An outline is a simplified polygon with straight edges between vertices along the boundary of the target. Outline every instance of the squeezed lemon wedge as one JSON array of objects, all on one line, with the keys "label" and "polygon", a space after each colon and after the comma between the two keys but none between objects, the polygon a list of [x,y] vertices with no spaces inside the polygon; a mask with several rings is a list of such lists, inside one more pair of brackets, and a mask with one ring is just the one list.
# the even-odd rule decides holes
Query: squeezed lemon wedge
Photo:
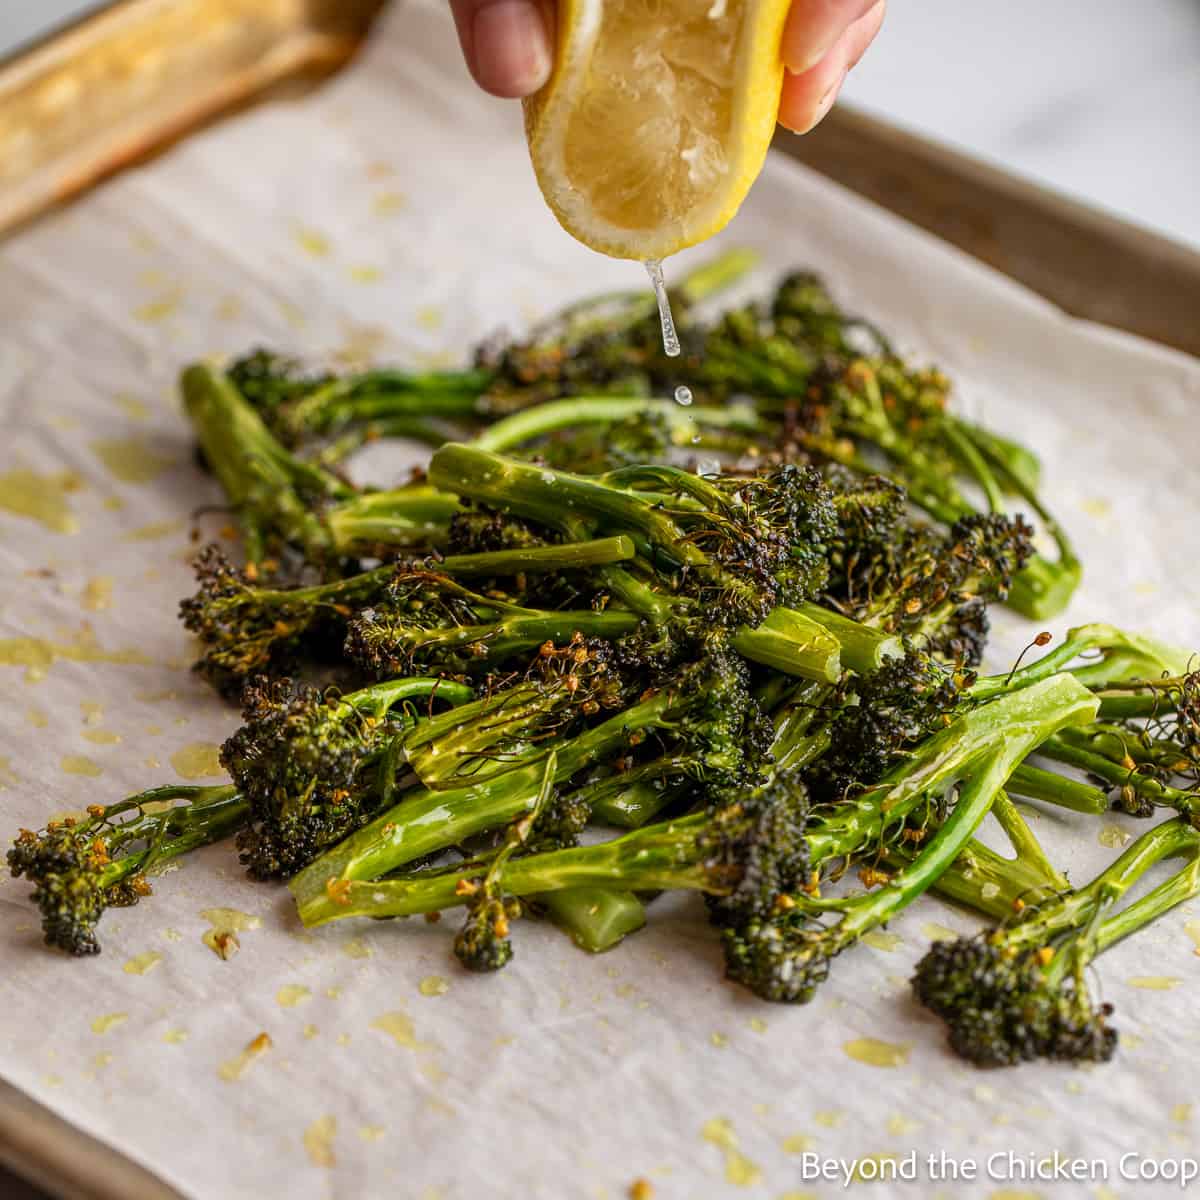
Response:
[{"label": "squeezed lemon wedge", "polygon": [[718,232],[732,218],[761,169],[775,126],[783,77],[780,42],[790,0],[564,0],[559,6],[555,67],[546,85],[525,103],[526,132],[537,181],[550,208],[567,231],[590,248],[611,256],[645,261],[663,258]]}]

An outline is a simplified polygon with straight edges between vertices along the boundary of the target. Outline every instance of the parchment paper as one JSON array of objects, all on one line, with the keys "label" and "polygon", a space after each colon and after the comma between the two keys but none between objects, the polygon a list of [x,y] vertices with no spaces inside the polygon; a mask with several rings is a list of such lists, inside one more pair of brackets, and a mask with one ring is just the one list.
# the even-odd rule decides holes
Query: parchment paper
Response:
[{"label": "parchment paper", "polygon": [[[213,847],[160,879],[153,899],[104,919],[102,957],[72,962],[43,949],[24,883],[0,882],[0,1068],[6,1077],[197,1197],[614,1198],[644,1176],[660,1198],[834,1196],[840,1183],[802,1180],[802,1150],[841,1159],[916,1151],[978,1161],[978,1181],[935,1183],[924,1163],[911,1195],[1154,1195],[1157,1189],[1119,1178],[1122,1152],[1158,1159],[1197,1153],[1200,1047],[1194,1015],[1200,969],[1185,910],[1104,958],[1097,977],[1126,1037],[1115,1064],[1092,1071],[1042,1065],[996,1076],[965,1069],[944,1049],[942,1029],[910,1001],[905,980],[937,926],[967,931],[971,919],[928,900],[893,925],[887,938],[845,956],[814,1004],[794,1009],[763,1004],[720,980],[720,951],[696,898],[657,903],[648,929],[608,956],[586,957],[550,927],[518,927],[515,963],[496,978],[468,978],[451,958],[448,929],[415,921],[300,931],[285,890],[245,882],[229,847]],[[0,248],[0,745],[3,831],[211,767],[212,751],[237,718],[187,673],[190,650],[173,612],[190,585],[189,513],[219,496],[194,464],[173,381],[185,360],[263,343],[299,351],[412,363],[454,361],[482,336],[601,289],[641,286],[640,268],[591,255],[560,231],[537,197],[515,107],[488,100],[469,87],[441,9],[397,8],[359,65],[315,96],[254,110],[115,182]],[[1077,539],[1088,574],[1069,615],[1050,623],[1056,635],[1083,619],[1107,619],[1200,647],[1200,478],[1195,463],[1200,364],[1115,333],[1072,322],[1011,283],[786,161],[772,161],[722,243],[760,246],[772,270],[807,264],[826,274],[843,300],[952,373],[965,410],[1029,441],[1046,460],[1047,494]],[[1045,813],[1035,828],[1078,881],[1106,860],[1130,820],[1076,821]],[[1025,1183],[986,1172],[989,1154],[1097,1156],[1109,1167],[1108,1185]],[[258,916],[235,958],[223,962],[201,940],[214,906]],[[844,1047],[866,1037],[899,1046],[891,1069],[864,1064]],[[993,662],[1007,662],[1035,629],[1002,617]],[[221,1070],[263,1031],[274,1045],[231,1082]],[[33,496],[43,520],[12,513]],[[375,459],[374,470],[399,475],[402,461]]]}]

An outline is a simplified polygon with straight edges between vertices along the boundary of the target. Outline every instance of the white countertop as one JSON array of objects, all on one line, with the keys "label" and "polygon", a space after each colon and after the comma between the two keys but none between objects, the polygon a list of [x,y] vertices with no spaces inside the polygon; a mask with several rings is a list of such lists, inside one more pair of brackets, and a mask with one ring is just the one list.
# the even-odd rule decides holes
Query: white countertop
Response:
[{"label": "white countertop", "polygon": [[[952,143],[1055,188],[1200,246],[1200,5],[1193,0],[1071,0],[1008,0],[1003,4],[970,3],[963,0],[894,0],[881,37],[847,83],[847,99],[919,132]],[[0,52],[96,5],[96,0],[0,0]]]},{"label": "white countertop", "polygon": [[859,106],[1200,247],[1200,4],[1189,0],[1054,0],[1008,0],[1003,4],[965,3],[959,0],[893,0],[881,37],[846,83],[845,97]]}]

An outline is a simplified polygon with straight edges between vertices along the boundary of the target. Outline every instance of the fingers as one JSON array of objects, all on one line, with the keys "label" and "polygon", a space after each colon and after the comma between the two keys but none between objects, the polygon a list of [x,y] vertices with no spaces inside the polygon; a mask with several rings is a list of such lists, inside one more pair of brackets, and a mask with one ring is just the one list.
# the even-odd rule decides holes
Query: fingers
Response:
[{"label": "fingers", "polygon": [[789,26],[800,7],[843,8],[861,7],[866,10],[837,36],[819,59],[805,71],[793,73],[791,66],[785,75],[779,114],[780,123],[794,132],[804,133],[816,126],[833,105],[847,73],[861,58],[881,27],[886,9],[886,0],[869,1],[864,5],[849,5],[849,0],[840,4],[830,0],[797,0],[789,20]]},{"label": "fingers", "polygon": [[549,28],[537,0],[450,0],[458,35],[469,70],[480,87],[491,94],[505,98],[520,98],[531,94],[542,86],[550,74],[552,59]]},{"label": "fingers", "polygon": [[782,43],[782,58],[787,69],[795,74],[802,74],[815,66],[828,55],[850,26],[865,16],[876,5],[876,0],[793,0],[785,28]]}]

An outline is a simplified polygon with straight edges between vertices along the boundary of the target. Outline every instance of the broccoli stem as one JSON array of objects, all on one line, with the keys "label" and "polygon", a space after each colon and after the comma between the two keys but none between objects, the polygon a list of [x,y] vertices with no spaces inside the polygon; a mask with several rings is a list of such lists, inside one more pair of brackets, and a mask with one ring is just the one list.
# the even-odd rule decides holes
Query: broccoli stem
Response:
[{"label": "broccoli stem", "polygon": [[432,628],[413,628],[411,638],[413,649],[423,655],[460,648],[478,648],[477,657],[482,663],[489,660],[500,663],[517,655],[534,650],[548,641],[567,645],[577,634],[587,638],[616,639],[636,631],[641,623],[637,614],[614,609],[599,612],[591,610],[535,612],[511,611],[493,622]]},{"label": "broccoli stem", "polygon": [[[1179,847],[1170,857],[1187,856],[1190,861],[1181,870],[1121,911],[1102,922],[1095,936],[1095,953],[1099,954],[1113,945],[1136,932],[1171,909],[1200,895],[1200,836],[1187,826],[1186,833],[1191,837],[1179,836]],[[1166,824],[1184,829],[1177,819]]]},{"label": "broccoli stem", "polygon": [[499,551],[489,551],[460,555],[453,555],[438,559],[435,565],[437,571],[454,577],[504,575],[581,569],[623,562],[634,558],[636,551],[630,538],[618,535],[585,541]]},{"label": "broccoli stem", "polygon": [[668,516],[639,496],[609,483],[606,476],[585,477],[526,464],[473,446],[450,443],[440,448],[431,459],[428,476],[434,486],[485,504],[501,512],[531,519],[567,535],[581,518],[613,524],[617,530],[628,530],[646,537],[658,552],[678,566],[707,566],[707,556],[684,539],[682,531]]},{"label": "broccoli stem", "polygon": [[689,790],[691,781],[702,772],[703,762],[699,757],[684,754],[664,756],[583,784],[573,794],[576,799],[587,804],[596,822],[624,828],[639,828]]},{"label": "broccoli stem", "polygon": [[[1041,845],[1011,799],[1007,791],[1002,790],[997,793],[991,812],[1003,830],[1019,861],[1036,872],[1056,890],[1065,890],[1070,886],[1067,878],[1052,864]],[[1008,781],[1011,788],[1012,775]]]},{"label": "broccoli stem", "polygon": [[[636,467],[593,478],[531,466],[471,446],[448,444],[434,454],[428,475],[433,484],[505,512],[530,518],[566,534],[578,533],[581,520],[610,524],[645,538],[654,557],[667,559],[674,567],[700,569],[711,565],[706,555],[693,544],[667,512],[646,493],[627,490],[626,485],[650,482],[676,488],[700,502],[725,502],[708,481],[670,467]],[[899,648],[897,640],[811,604],[802,609],[775,608],[757,628],[741,627],[730,643],[739,653],[755,662],[804,678],[832,681],[840,675],[842,646],[861,670],[873,669]],[[673,607],[626,575],[612,571],[606,578],[620,599],[644,614],[670,614]]]},{"label": "broccoli stem", "polygon": [[1101,753],[1078,746],[1058,737],[1051,737],[1039,749],[1039,754],[1054,761],[1079,768],[1115,786],[1128,789],[1143,799],[1172,808],[1184,815],[1195,818],[1200,812],[1200,793],[1179,789],[1110,759]]},{"label": "broccoli stem", "polygon": [[1088,687],[1105,687],[1132,674],[1152,678],[1163,673],[1180,674],[1176,669],[1186,659],[1186,655],[1153,639],[1127,632],[1103,623],[1093,623],[1071,629],[1062,643],[1032,663],[1009,672],[980,678],[967,692],[969,699],[980,700],[1021,688],[1049,677],[1062,670],[1077,657],[1091,650],[1102,651],[1101,659],[1072,669],[1070,673]]},{"label": "broccoli stem", "polygon": [[[289,884],[304,924],[313,925],[353,914],[345,901],[352,882],[377,879],[411,862],[461,843],[476,834],[504,825],[528,811],[536,801],[543,783],[541,750],[532,757],[453,789],[421,789],[411,793],[299,872]],[[556,745],[555,782],[561,782],[610,755],[626,743],[631,733],[666,725],[704,697],[674,697],[662,691],[590,729]]]},{"label": "broccoli stem", "polygon": [[324,516],[324,539],[329,549],[344,555],[367,552],[377,547],[419,547],[435,542],[444,536],[447,524],[460,508],[456,498],[424,485],[417,485],[390,491],[359,494],[328,509]]},{"label": "broccoli stem", "polygon": [[548,402],[525,409],[501,419],[476,437],[471,444],[480,449],[491,451],[509,451],[525,443],[563,429],[573,429],[585,424],[612,424],[642,415],[659,416],[665,420],[673,435],[686,442],[702,428],[757,430],[760,422],[749,408],[684,407],[672,401],[637,397],[609,396],[573,396],[568,399]]},{"label": "broccoli stem", "polygon": [[841,665],[860,674],[868,674],[880,668],[887,659],[901,656],[904,651],[901,637],[890,635],[816,604],[799,603],[784,611],[808,618],[835,638],[839,646]]},{"label": "broccoli stem", "polygon": [[543,909],[550,920],[570,935],[579,947],[592,953],[604,952],[615,946],[629,934],[643,927],[646,921],[645,907],[633,893],[606,888],[575,888],[535,895],[530,898]]},{"label": "broccoli stem", "polygon": [[1022,471],[1013,471],[1009,464],[1009,459],[989,438],[972,439],[970,429],[960,425],[965,439],[970,441],[986,463],[996,471],[1006,490],[1022,498],[1036,514],[1056,544],[1059,559],[1053,562],[1039,555],[1034,558],[1015,578],[1006,601],[1008,605],[1030,619],[1041,620],[1055,616],[1064,609],[1078,586],[1082,575],[1082,565],[1065,530],[1046,508]]},{"label": "broccoli stem", "polygon": [[[1008,859],[976,840],[971,840],[955,861],[934,883],[930,891],[997,921],[1009,920],[1020,909],[1046,900],[1059,889],[1053,881],[1020,857]],[[911,860],[911,854],[892,849],[883,860],[889,866],[902,865]]]},{"label": "broccoli stem", "polygon": [[[836,681],[840,675],[842,664],[842,645],[833,632],[804,613],[794,609],[777,607],[754,629],[742,625],[729,641],[732,648],[747,659],[800,678],[830,682]],[[861,638],[855,633],[852,638],[852,653],[856,655],[870,653],[863,648],[870,644],[869,630]],[[879,635],[879,643],[889,640]]]},{"label": "broccoli stem", "polygon": [[[881,840],[886,825],[900,821],[922,801],[960,780],[967,780],[954,812],[924,851],[902,889],[869,911],[883,913],[917,895],[957,856],[1016,763],[1040,740],[1063,725],[1085,721],[1095,713],[1096,700],[1071,677],[1064,675],[961,716],[948,729],[932,738],[933,751],[920,753],[857,801],[846,802],[807,835],[811,862],[818,864],[846,857]],[[504,890],[518,897],[575,887],[614,887],[637,891],[682,888],[716,890],[697,837],[710,818],[700,813],[637,830],[610,842],[532,855],[506,864],[502,882]],[[453,907],[465,899],[456,889],[460,877],[452,874],[426,879],[378,879],[401,862],[369,851],[353,862],[337,848],[296,877],[291,886],[304,924],[314,925],[349,916],[401,916]],[[388,824],[390,839],[406,838],[404,805],[374,822]],[[559,750],[560,760],[577,757],[576,739]],[[342,844],[376,840],[366,828]],[[426,818],[423,810],[406,824],[419,832]],[[430,851],[430,847],[408,855],[408,861]],[[501,789],[516,771],[498,781]],[[524,768],[537,781],[536,768]],[[340,866],[335,879],[329,867]]]},{"label": "broccoli stem", "polygon": [[353,489],[319,467],[302,462],[284,449],[223,373],[208,365],[193,365],[184,371],[181,382],[185,406],[206,458],[221,484],[242,530],[247,557],[252,562],[260,562],[269,550],[271,535],[277,533],[318,553],[329,546],[329,534],[309,500],[346,500],[354,495]]},{"label": "broccoli stem", "polygon": [[924,800],[981,771],[999,771],[1003,787],[1019,762],[1063,726],[1085,724],[1095,716],[1098,701],[1069,674],[1060,674],[1025,689],[971,709],[917,747],[911,757],[887,773],[880,782],[855,799],[843,802],[809,834],[811,860],[818,863],[836,860],[880,841],[889,824],[900,822]]},{"label": "broccoli stem", "polygon": [[[166,786],[147,790],[106,808],[103,819],[104,824],[127,811],[137,811],[137,817],[111,827],[104,833],[110,853],[143,841],[144,847],[114,860],[102,873],[102,886],[108,887],[134,874],[143,873],[158,864],[180,856],[202,846],[227,838],[241,828],[250,813],[248,804],[233,785],[209,786]],[[159,808],[175,801],[186,801],[167,808]]]},{"label": "broccoli stem", "polygon": [[792,897],[797,907],[814,913],[833,910],[841,914],[837,924],[823,936],[833,940],[827,952],[831,955],[859,940],[865,933],[887,922],[928,890],[956,859],[989,811],[1011,768],[1011,757],[999,748],[963,785],[953,809],[930,840],[908,865],[877,889],[860,896],[833,900],[817,900],[803,895]]},{"label": "broccoli stem", "polygon": [[[1063,935],[1085,927],[1102,911],[1111,907],[1156,864],[1181,855],[1200,853],[1200,835],[1183,820],[1176,818],[1153,828],[1130,844],[1118,858],[1085,886],[1047,902],[1032,914],[1003,932],[1004,946],[1016,949],[1049,945]],[[1131,904],[1136,916],[1123,922],[1118,919],[1110,929],[1108,946],[1156,915],[1156,905],[1162,902],[1161,898],[1143,909]]]},{"label": "broccoli stem", "polygon": [[1095,787],[1037,767],[1025,761],[1017,767],[1010,778],[1009,791],[1024,798],[1045,802],[1063,808],[1092,815],[1101,815],[1109,810],[1110,805],[1107,797],[1103,791]]}]

